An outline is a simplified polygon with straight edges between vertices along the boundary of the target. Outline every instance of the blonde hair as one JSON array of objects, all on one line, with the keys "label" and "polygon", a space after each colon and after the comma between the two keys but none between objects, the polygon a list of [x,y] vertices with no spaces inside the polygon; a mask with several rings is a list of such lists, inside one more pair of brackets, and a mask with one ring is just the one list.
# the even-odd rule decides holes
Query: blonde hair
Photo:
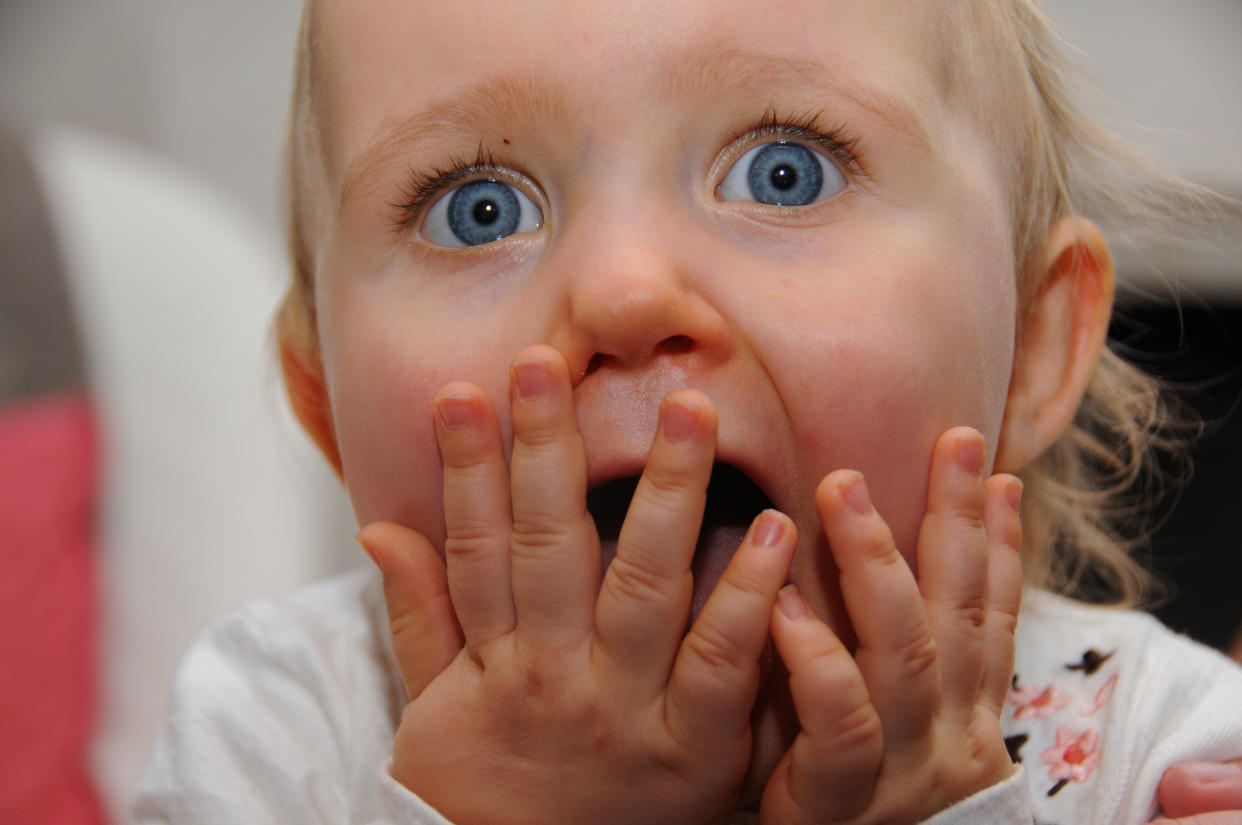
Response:
[{"label": "blonde hair", "polygon": [[[1039,287],[1038,258],[1056,220],[1077,213],[1099,222],[1106,232],[1137,228],[1174,235],[1238,221],[1239,205],[1163,171],[1104,129],[1088,111],[1089,85],[1076,75],[1058,33],[1033,0],[949,0],[940,18],[943,36],[942,83],[995,146],[1002,174],[1008,175],[1015,269],[1022,306]],[[1109,349],[1103,353],[1072,425],[1023,472],[1024,569],[1028,583],[1073,596],[1124,604],[1138,604],[1151,589],[1152,578],[1132,552],[1147,540],[1152,500],[1163,490],[1161,456],[1183,457],[1186,433],[1194,427],[1173,408],[1158,382]],[[277,316],[278,335],[317,358],[318,347],[314,308],[314,258],[308,241],[321,223],[312,189],[322,152],[322,123],[318,114],[313,0],[307,0],[300,30],[286,159],[288,240],[294,275]]]},{"label": "blonde hair", "polygon": [[283,186],[285,200],[286,244],[292,267],[292,279],[277,311],[276,328],[282,340],[293,340],[317,356],[318,344],[314,297],[314,259],[309,245],[310,237],[323,225],[316,211],[324,206],[310,192],[313,182],[322,172],[321,160],[323,156],[321,133],[322,126],[315,73],[319,64],[314,55],[314,0],[305,0],[295,50],[294,80],[285,140]]},{"label": "blonde hair", "polygon": [[[1033,0],[955,2],[956,14],[973,16],[976,26],[957,25],[957,32],[974,32],[963,46],[988,60],[989,72],[975,72],[976,78],[1000,78],[1005,88],[979,94],[994,121],[996,111],[1010,111],[996,139],[1010,163],[1014,244],[1020,293],[1028,297],[1038,288],[1040,248],[1057,219],[1074,214],[1088,216],[1115,238],[1137,230],[1150,239],[1209,240],[1215,230],[1239,223],[1239,204],[1186,181],[1158,165],[1108,131],[1091,112],[1105,105],[1068,58],[1062,37]],[[1154,578],[1135,557],[1154,529],[1158,501],[1189,475],[1188,442],[1198,429],[1197,422],[1158,381],[1122,358],[1112,343],[1101,356],[1074,420],[1057,441],[1020,473],[1026,487],[1023,510],[1025,575],[1029,583],[1079,598],[1134,605],[1156,592]]]}]

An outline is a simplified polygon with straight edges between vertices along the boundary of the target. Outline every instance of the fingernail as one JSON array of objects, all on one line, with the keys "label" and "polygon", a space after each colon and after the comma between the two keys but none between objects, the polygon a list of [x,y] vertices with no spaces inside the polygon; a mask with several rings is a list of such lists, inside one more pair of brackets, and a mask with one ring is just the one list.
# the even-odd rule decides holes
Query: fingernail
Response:
[{"label": "fingernail", "polygon": [[378,568],[380,567],[378,557],[374,550],[362,537],[362,533],[360,532],[355,536],[355,540],[376,566]]},{"label": "fingernail", "polygon": [[1008,485],[1006,489],[1006,494],[1008,501],[1015,513],[1020,512],[1021,503],[1024,487],[1022,480],[1014,478]]},{"label": "fingernail", "polygon": [[762,547],[774,547],[779,543],[785,532],[785,521],[771,511],[764,511],[757,517],[752,539],[756,545]]},{"label": "fingernail", "polygon": [[793,584],[784,586],[778,593],[777,601],[780,611],[789,619],[795,621],[801,621],[809,616],[809,609],[804,599]]},{"label": "fingernail", "polygon": [[1207,784],[1239,779],[1242,775],[1242,766],[1227,763],[1193,762],[1178,766],[1198,782]]},{"label": "fingernail", "polygon": [[957,449],[957,459],[960,466],[973,476],[980,478],[983,472],[985,460],[985,444],[982,437],[973,436],[966,438],[959,443]]},{"label": "fingernail", "polygon": [[538,397],[547,391],[551,384],[551,373],[545,364],[538,362],[520,362],[513,365],[513,370],[518,390],[520,396],[528,399]]},{"label": "fingernail", "polygon": [[665,402],[662,417],[662,427],[664,436],[669,442],[676,443],[684,441],[692,435],[696,428],[698,421],[698,413],[676,402]]},{"label": "fingernail", "polygon": [[434,403],[437,414],[445,428],[455,430],[468,426],[473,420],[473,410],[471,400],[465,397],[449,395],[437,398]]},{"label": "fingernail", "polygon": [[852,478],[841,485],[840,491],[842,496],[852,509],[860,515],[867,515],[873,510],[865,478],[859,473]]}]

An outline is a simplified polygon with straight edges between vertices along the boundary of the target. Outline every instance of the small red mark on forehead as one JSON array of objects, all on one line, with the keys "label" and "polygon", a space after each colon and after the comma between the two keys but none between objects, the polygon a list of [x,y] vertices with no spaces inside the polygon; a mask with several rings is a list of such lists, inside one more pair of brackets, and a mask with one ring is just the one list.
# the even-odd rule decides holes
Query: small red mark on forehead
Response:
[{"label": "small red mark on forehead", "polygon": [[502,138],[504,145],[510,145],[511,141],[507,138]]}]

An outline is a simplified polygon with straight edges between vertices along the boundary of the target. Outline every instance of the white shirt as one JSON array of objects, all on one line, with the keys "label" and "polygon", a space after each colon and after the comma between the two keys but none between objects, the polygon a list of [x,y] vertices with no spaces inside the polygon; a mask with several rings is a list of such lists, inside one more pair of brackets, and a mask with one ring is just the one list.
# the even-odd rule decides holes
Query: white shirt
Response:
[{"label": "white shirt", "polygon": [[[393,735],[406,697],[391,652],[379,577],[368,568],[280,598],[253,601],[208,628],[188,652],[176,679],[170,717],[136,792],[132,820],[139,825],[370,823],[449,825],[445,819],[388,775]],[[1014,687],[1002,720],[1009,746],[1023,767],[1014,777],[934,816],[927,825],[1065,825],[1146,823],[1156,811],[1155,791],[1165,769],[1181,761],[1218,761],[1242,757],[1242,670],[1216,652],[1170,632],[1146,614],[1084,605],[1040,591],[1027,591],[1018,630]]]}]

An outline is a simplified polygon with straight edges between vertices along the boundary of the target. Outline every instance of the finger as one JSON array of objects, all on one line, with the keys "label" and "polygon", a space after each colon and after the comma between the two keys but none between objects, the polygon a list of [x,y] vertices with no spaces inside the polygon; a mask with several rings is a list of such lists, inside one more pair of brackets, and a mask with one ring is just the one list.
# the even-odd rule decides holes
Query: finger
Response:
[{"label": "finger", "polygon": [[843,821],[855,818],[870,804],[884,752],[883,727],[854,658],[831,630],[813,615],[804,600],[792,585],[781,590],[776,608],[772,613],[771,629],[773,641],[789,673],[790,690],[801,728],[781,769],[785,793],[764,791],[764,815],[784,807],[784,816],[772,816],[773,821]]},{"label": "finger", "polygon": [[694,747],[717,751],[712,743],[726,744],[748,734],[751,710],[760,684],[760,659],[767,646],[771,614],[777,593],[787,578],[797,541],[797,530],[787,516],[770,509],[758,515],[682,643],[668,684],[667,719],[672,735],[681,743],[694,743]]},{"label": "finger", "polygon": [[1179,818],[1219,811],[1242,811],[1242,760],[1226,763],[1197,762],[1176,765],[1165,772],[1158,788],[1158,796],[1162,810],[1169,817]]},{"label": "finger", "polygon": [[[716,413],[711,401],[700,392],[688,390],[670,394],[661,405],[657,434],[619,535],[615,557],[605,573],[595,613],[597,641],[602,660],[609,664],[608,684],[624,683],[625,689],[651,695],[664,689],[686,625],[692,594],[691,567],[704,509],[716,438]],[[766,618],[761,621],[766,635]]]},{"label": "finger", "polygon": [[525,349],[512,364],[511,375],[514,437],[510,473],[513,521],[511,541],[511,577],[518,630],[527,641],[554,646],[589,637],[593,624],[593,613],[600,579],[598,538],[586,506],[586,459],[576,420],[567,365],[558,351],[544,345]]},{"label": "finger", "polygon": [[984,515],[988,538],[988,592],[984,656],[982,704],[999,717],[1009,691],[1014,664],[1015,646],[1014,636],[1021,599],[1023,579],[1021,561],[1022,529],[1019,517],[1023,483],[1012,475],[997,475],[988,479],[985,486],[987,500]]},{"label": "finger", "polygon": [[828,475],[816,490],[816,505],[834,559],[839,569],[843,600],[858,640],[855,657],[883,726],[885,743],[891,749],[921,740],[940,704],[940,681],[936,642],[930,631],[921,596],[911,570],[895,546],[888,526],[873,508],[865,479],[858,473],[844,469]]},{"label": "finger", "polygon": [[462,648],[463,640],[450,599],[444,564],[433,545],[418,533],[393,523],[377,522],[364,526],[356,539],[367,552],[381,572],[394,656],[409,700],[417,698],[431,681],[450,664]]},{"label": "finger", "polygon": [[972,714],[982,685],[986,631],[989,545],[984,522],[985,491],[982,476],[986,458],[984,438],[974,429],[962,427],[949,430],[938,439],[932,454],[926,513],[919,532],[917,565],[919,586],[927,609],[928,624],[937,643],[942,679],[944,711],[965,718]]},{"label": "finger", "polygon": [[445,556],[450,595],[471,657],[479,661],[482,646],[513,629],[515,620],[510,582],[509,542],[511,526],[508,486],[508,471],[495,412],[483,391],[473,385],[457,383],[442,388],[435,400],[437,437],[443,464],[443,499],[446,531]]},{"label": "finger", "polygon": [[1151,821],[1150,825],[1242,825],[1242,810],[1205,813],[1174,819],[1163,818]]}]

